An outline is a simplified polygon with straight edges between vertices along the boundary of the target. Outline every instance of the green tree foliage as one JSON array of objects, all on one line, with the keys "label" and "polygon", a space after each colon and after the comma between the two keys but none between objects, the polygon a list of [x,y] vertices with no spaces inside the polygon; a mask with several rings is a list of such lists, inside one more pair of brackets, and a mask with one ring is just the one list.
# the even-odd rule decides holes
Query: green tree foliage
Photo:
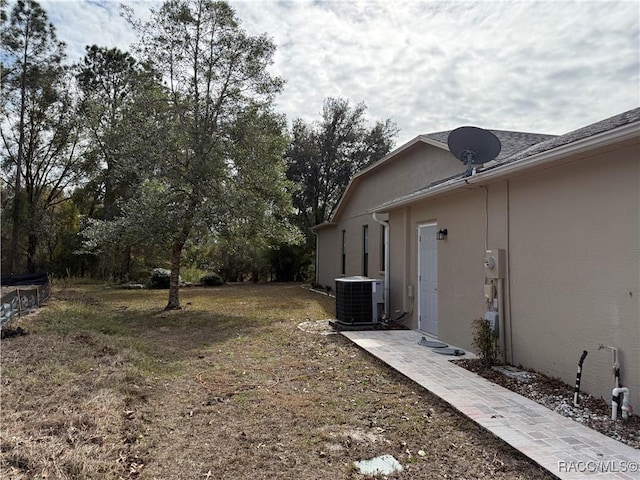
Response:
[{"label": "green tree foliage", "polygon": [[[283,145],[275,141],[266,141],[260,144],[264,151],[255,150],[256,130],[277,137],[271,124],[276,121],[269,112],[272,101],[282,86],[282,81],[267,72],[276,46],[265,36],[249,36],[240,28],[233,9],[226,3],[207,0],[167,0],[159,9],[152,9],[150,22],[139,22],[129,13],[129,19],[140,35],[138,49],[142,58],[160,74],[167,92],[168,120],[164,127],[162,152],[153,170],[153,177],[144,181],[136,199],[123,208],[123,217],[129,227],[143,228],[145,238],[166,243],[171,254],[171,281],[167,309],[180,308],[178,282],[184,246],[200,235],[222,232],[229,223],[236,223],[241,218],[247,220],[243,228],[269,229],[279,210],[280,193],[285,183],[274,182],[268,176],[258,177],[258,173],[278,172]],[[250,128],[244,125],[248,122],[253,124]],[[274,152],[281,153],[276,159]]]},{"label": "green tree foliage", "polygon": [[241,280],[247,271],[254,282],[270,276],[269,253],[275,244],[297,244],[301,238],[299,230],[288,222],[292,212],[290,192],[295,188],[286,178],[285,166],[282,160],[286,144],[285,130],[286,126],[285,119],[268,112],[263,112],[254,106],[246,109],[238,118],[230,133],[232,139],[230,153],[234,166],[227,194],[230,201],[230,214],[216,233],[214,240],[218,247],[219,270],[226,281]]},{"label": "green tree foliage", "polygon": [[351,178],[360,170],[380,159],[391,150],[398,130],[392,120],[379,121],[372,127],[368,127],[365,117],[366,107],[363,102],[352,107],[347,99],[327,98],[324,103],[321,120],[311,123],[298,119],[294,121],[291,133],[291,141],[286,152],[287,177],[299,187],[293,193],[293,203],[296,213],[295,223],[307,235],[304,247],[284,245],[277,252],[273,252],[272,257],[278,271],[289,279],[297,279],[304,275],[312,277],[309,272],[315,262],[314,249],[314,239],[310,228],[329,220]]},{"label": "green tree foliage", "polygon": [[11,206],[7,203],[12,219],[10,249],[5,254],[9,272],[21,267],[18,262],[21,252],[26,252],[27,270],[33,272],[37,267],[36,256],[42,240],[47,214],[59,202],[66,201],[65,190],[76,182],[82,169],[78,149],[79,137],[76,120],[74,95],[70,88],[67,69],[63,66],[64,44],[57,40],[54,27],[48,21],[46,13],[34,0],[18,0],[8,16],[3,7],[1,41],[3,47],[1,100],[2,116],[0,131],[3,145],[2,156],[3,183],[12,200]]},{"label": "green tree foliage", "polygon": [[364,102],[352,107],[347,99],[327,98],[324,103],[321,121],[310,124],[298,119],[294,122],[292,130],[292,140],[286,153],[287,167],[287,177],[301,187],[293,195],[294,206],[298,213],[298,224],[307,234],[308,241],[312,238],[309,229],[328,220],[334,211],[344,190],[355,173],[378,160],[388,153],[393,145],[393,140],[398,131],[396,126],[391,120],[379,121],[371,128],[367,128],[365,116],[366,108]]},{"label": "green tree foliage", "polygon": [[[159,122],[165,99],[158,79],[150,69],[140,64],[131,54],[115,49],[93,46],[85,48],[87,52],[82,62],[75,67],[80,95],[80,112],[88,147],[85,156],[89,173],[83,193],[92,199],[90,216],[109,221],[119,214],[118,203],[129,199],[134,195],[145,173],[146,168],[154,164],[154,152],[158,151],[162,134]],[[100,255],[100,268],[103,276],[122,281],[129,278],[133,248],[130,244],[120,242]]]},{"label": "green tree foliage", "polygon": [[80,214],[75,203],[70,198],[68,201],[62,202],[47,210],[47,214],[43,226],[48,230],[43,242],[46,249],[46,264],[49,272],[62,276],[82,271],[82,267],[84,259],[75,253],[81,246],[78,234],[80,227]]},{"label": "green tree foliage", "polygon": [[102,197],[102,219],[111,220],[116,215],[116,201],[120,198],[126,198],[135,187],[140,179],[135,160],[139,153],[137,149],[139,142],[131,141],[143,132],[140,127],[139,102],[146,102],[156,86],[153,74],[137,62],[130,54],[114,48],[110,49],[93,45],[86,48],[87,52],[81,64],[77,66],[78,71],[77,76],[81,99],[80,115],[82,115],[90,147],[86,154],[93,162],[93,174]]}]

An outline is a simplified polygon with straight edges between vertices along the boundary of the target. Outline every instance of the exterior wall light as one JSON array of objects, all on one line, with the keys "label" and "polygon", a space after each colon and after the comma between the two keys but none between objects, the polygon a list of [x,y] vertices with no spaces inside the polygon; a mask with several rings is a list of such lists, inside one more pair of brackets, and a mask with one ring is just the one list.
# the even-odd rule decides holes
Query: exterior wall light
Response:
[{"label": "exterior wall light", "polygon": [[437,239],[440,240],[444,240],[446,239],[448,234],[448,230],[446,228],[438,231],[437,235]]}]

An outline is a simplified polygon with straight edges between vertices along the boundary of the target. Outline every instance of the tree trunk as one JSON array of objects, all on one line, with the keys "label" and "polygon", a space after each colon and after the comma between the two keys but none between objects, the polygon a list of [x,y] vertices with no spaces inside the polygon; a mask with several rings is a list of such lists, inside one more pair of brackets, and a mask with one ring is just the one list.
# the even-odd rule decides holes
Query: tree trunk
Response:
[{"label": "tree trunk", "polygon": [[27,260],[27,269],[28,273],[36,273],[36,266],[35,259],[37,248],[38,239],[38,235],[32,232],[33,233],[29,233],[28,239]]},{"label": "tree trunk", "polygon": [[191,222],[199,199],[192,195],[189,206],[186,210],[180,234],[173,244],[172,248],[171,265],[169,296],[169,300],[165,310],[170,310],[181,309],[179,297],[179,277],[181,265],[181,256],[182,250],[189,236],[191,229]]},{"label": "tree trunk", "polygon": [[11,275],[19,268],[18,253],[18,236],[20,221],[21,197],[21,179],[25,142],[25,131],[27,100],[27,69],[29,42],[25,40],[22,55],[22,59],[20,67],[21,71],[20,106],[18,149],[16,163],[16,174],[14,190],[14,202],[12,216],[12,232],[9,271]]},{"label": "tree trunk", "polygon": [[120,275],[120,281],[125,281],[125,282],[130,280],[130,275],[132,256],[132,249],[131,245],[128,245],[123,253],[122,260]]},{"label": "tree trunk", "polygon": [[14,210],[12,213],[13,220],[12,227],[11,247],[10,248],[8,273],[11,274],[17,273],[16,269],[19,268],[18,253],[18,234],[20,222],[19,217],[19,207],[20,209],[19,195],[15,193],[14,204]]},{"label": "tree trunk", "polygon": [[113,173],[111,167],[110,169],[109,160],[107,160],[107,166],[105,174],[104,193],[103,220],[108,221],[113,219],[114,215],[115,196],[113,192],[113,183],[112,179]]},{"label": "tree trunk", "polygon": [[171,267],[169,293],[169,299],[165,310],[176,310],[181,308],[179,297],[179,277],[181,262],[181,254],[184,243],[175,243],[172,248]]}]

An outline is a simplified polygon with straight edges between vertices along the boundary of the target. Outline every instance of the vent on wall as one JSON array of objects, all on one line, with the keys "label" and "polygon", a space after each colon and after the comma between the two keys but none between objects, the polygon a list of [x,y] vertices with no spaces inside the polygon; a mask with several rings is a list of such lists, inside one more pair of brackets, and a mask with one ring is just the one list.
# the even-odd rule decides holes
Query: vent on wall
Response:
[{"label": "vent on wall", "polygon": [[383,282],[379,280],[356,276],[336,279],[336,316],[338,327],[347,327],[366,328],[371,326],[378,322],[384,311]]}]

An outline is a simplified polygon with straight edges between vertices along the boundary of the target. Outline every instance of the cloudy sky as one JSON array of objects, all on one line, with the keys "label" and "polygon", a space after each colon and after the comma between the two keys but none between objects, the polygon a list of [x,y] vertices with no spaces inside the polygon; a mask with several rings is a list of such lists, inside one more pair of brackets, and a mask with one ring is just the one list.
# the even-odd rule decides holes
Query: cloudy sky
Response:
[{"label": "cloudy sky", "polygon": [[[593,1],[420,1],[402,0],[370,1],[243,0],[228,2],[235,8],[244,28],[252,34],[268,33],[278,47],[272,71],[286,80],[285,90],[278,99],[278,108],[290,120],[298,117],[310,122],[319,119],[325,97],[347,97],[352,103],[365,102],[370,120],[391,118],[399,125],[398,146],[420,134],[471,125],[487,128],[561,134],[630,109],[640,106],[640,0],[626,1],[605,0]],[[52,22],[56,25],[59,38],[68,44],[68,55],[72,61],[81,59],[86,44],[127,49],[136,36],[120,15],[119,0],[41,0]],[[158,6],[161,0],[127,1],[144,20],[150,7]]]}]

